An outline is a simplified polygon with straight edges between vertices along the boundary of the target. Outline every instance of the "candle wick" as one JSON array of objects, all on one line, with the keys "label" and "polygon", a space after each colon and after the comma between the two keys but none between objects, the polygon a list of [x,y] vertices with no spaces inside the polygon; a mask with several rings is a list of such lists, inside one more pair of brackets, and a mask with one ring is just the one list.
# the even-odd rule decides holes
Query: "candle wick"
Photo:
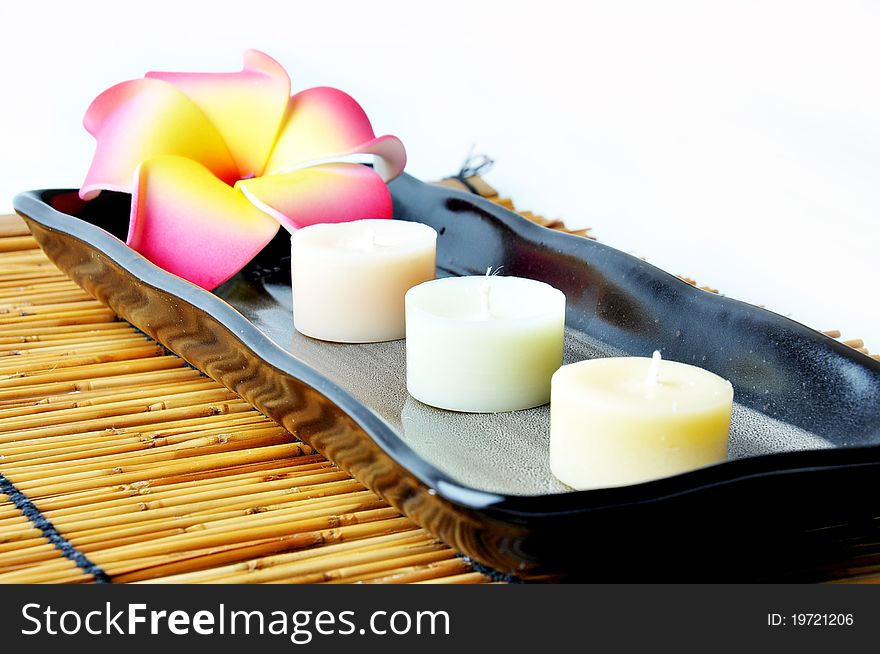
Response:
[{"label": "candle wick", "polygon": [[656,386],[659,382],[660,365],[662,358],[659,350],[654,350],[652,357],[652,361],[649,370],[647,382],[649,386]]},{"label": "candle wick", "polygon": [[491,287],[489,283],[485,283],[480,286],[481,318],[487,320],[491,318]]}]

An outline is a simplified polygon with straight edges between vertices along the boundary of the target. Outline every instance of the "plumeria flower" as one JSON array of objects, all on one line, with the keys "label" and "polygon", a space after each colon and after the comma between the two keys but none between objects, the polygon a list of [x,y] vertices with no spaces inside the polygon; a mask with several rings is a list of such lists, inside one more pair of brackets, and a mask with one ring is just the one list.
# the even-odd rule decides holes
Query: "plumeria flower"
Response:
[{"label": "plumeria flower", "polygon": [[[132,194],[128,245],[159,266],[210,290],[239,271],[272,239],[282,225],[290,231],[313,223],[340,222],[362,218],[391,218],[392,204],[386,183],[401,173],[407,158],[401,140],[389,135],[376,137],[364,110],[346,93],[329,87],[311,88],[290,96],[290,77],[277,62],[257,50],[246,51],[243,70],[233,73],[148,73],[145,78],[118,83],[98,96],[87,110],[83,125],[97,140],[96,152],[79,196],[88,201],[105,189]],[[352,155],[373,155],[373,168],[350,161]]]}]

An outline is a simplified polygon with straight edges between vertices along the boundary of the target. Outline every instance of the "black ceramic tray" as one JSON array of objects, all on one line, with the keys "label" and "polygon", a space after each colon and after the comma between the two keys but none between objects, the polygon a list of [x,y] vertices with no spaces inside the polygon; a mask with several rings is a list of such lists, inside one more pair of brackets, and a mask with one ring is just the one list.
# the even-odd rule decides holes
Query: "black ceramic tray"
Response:
[{"label": "black ceramic tray", "polygon": [[292,327],[289,276],[289,239],[280,234],[245,270],[211,294],[157,268],[124,245],[130,197],[109,192],[86,204],[68,190],[34,191],[17,196],[15,205],[50,258],[77,282],[124,317],[331,458],[394,505],[459,550],[497,570],[526,577],[557,575],[606,580],[739,580],[804,578],[850,562],[855,552],[873,557],[879,538],[872,518],[880,513],[880,363],[803,326],[762,309],[698,290],[645,262],[599,243],[539,227],[479,197],[403,177],[391,184],[396,219],[421,221],[438,229],[438,275],[481,274],[489,266],[503,266],[504,274],[542,279],[567,295],[566,360],[614,354],[648,355],[657,348],[668,359],[694,363],[733,381],[736,403],[729,462],[670,478],[623,488],[570,492],[552,478],[547,463],[548,408],[496,415],[462,415],[430,409],[405,395],[403,342],[366,345],[326,344],[297,335]]}]

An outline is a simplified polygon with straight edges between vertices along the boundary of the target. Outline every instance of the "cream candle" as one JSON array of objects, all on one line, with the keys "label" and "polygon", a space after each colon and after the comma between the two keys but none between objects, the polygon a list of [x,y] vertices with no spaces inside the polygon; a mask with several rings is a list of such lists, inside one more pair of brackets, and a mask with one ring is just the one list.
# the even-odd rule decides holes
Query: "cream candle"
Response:
[{"label": "cream candle", "polygon": [[562,363],[564,332],[565,297],[562,292],[542,282],[520,278],[487,275],[438,279],[415,287],[406,294],[406,343],[407,389],[414,398],[435,407],[464,412],[497,412],[527,408],[545,404],[550,397],[550,378]]},{"label": "cream candle", "polygon": [[385,341],[403,338],[405,334],[404,295],[412,287],[435,277],[436,230],[426,225],[412,222],[380,219],[367,219],[349,222],[318,224],[302,228],[294,232],[291,239],[291,267],[295,328],[304,335],[323,340],[356,343]]},{"label": "cream candle", "polygon": [[576,490],[632,484],[672,475],[726,460],[734,389],[729,382],[710,372],[687,364],[661,360],[659,351],[652,358],[636,357],[595,359],[564,366],[552,378],[550,464],[553,475]]}]

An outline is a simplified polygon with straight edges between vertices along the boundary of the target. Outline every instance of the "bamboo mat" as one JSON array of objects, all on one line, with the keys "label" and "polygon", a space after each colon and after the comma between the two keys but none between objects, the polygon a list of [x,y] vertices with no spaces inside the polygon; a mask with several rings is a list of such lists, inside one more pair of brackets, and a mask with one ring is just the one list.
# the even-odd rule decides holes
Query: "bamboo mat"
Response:
[{"label": "bamboo mat", "polygon": [[[484,583],[494,580],[403,516],[348,475],[227,390],[201,374],[92,299],[47,260],[16,216],[0,217],[0,472],[12,485],[0,482],[0,583],[87,583],[95,581],[173,583]],[[467,188],[514,210],[513,205],[478,178],[469,178]],[[537,223],[564,230],[564,223],[521,211]]]},{"label": "bamboo mat", "polygon": [[[16,217],[5,217],[0,228],[0,471],[22,494],[0,487],[0,504],[0,583],[69,582],[368,583],[483,583],[491,580],[367,489],[229,391],[187,365],[87,295],[48,261]],[[36,509],[49,522],[32,521]]]}]

